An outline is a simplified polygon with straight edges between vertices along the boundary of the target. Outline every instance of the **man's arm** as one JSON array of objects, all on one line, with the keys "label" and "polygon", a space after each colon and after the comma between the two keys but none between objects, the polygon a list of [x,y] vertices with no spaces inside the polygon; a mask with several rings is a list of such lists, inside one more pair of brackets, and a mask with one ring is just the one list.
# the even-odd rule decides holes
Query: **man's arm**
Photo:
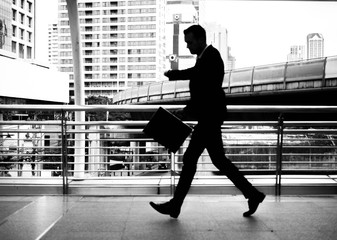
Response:
[{"label": "man's arm", "polygon": [[187,80],[191,79],[192,76],[195,71],[194,67],[183,70],[169,70],[164,73],[165,76],[169,78],[170,81],[181,80]]}]

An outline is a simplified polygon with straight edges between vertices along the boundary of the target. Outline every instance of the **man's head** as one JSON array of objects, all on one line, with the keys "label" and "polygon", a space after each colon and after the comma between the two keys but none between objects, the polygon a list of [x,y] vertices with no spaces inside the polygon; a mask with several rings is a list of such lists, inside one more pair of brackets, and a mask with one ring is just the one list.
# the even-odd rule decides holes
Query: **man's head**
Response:
[{"label": "man's head", "polygon": [[187,48],[190,50],[191,54],[196,54],[198,55],[203,51],[207,44],[206,43],[206,33],[204,28],[199,25],[192,25],[184,31],[185,39],[186,44],[187,42]]}]

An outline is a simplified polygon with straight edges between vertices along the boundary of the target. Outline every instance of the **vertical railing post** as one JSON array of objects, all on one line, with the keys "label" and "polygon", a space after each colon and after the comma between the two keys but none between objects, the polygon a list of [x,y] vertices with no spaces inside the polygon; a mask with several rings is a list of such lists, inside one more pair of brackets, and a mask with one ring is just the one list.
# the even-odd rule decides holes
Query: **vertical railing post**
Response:
[{"label": "vertical railing post", "polygon": [[282,167],[282,161],[283,141],[283,134],[284,126],[283,121],[284,121],[282,113],[281,113],[278,119],[278,123],[277,140],[276,159],[276,177],[275,194],[276,196],[280,196],[281,194],[281,187]]},{"label": "vertical railing post", "polygon": [[176,173],[175,168],[175,155],[172,151],[171,153],[171,164],[170,169],[171,167],[170,171],[171,175],[171,185],[170,187],[171,195],[173,195],[175,191],[175,177]]},{"label": "vertical railing post", "polygon": [[325,76],[326,78],[326,71],[327,57],[326,58],[325,56],[324,61],[322,72],[322,78],[321,87],[326,87],[326,81]]},{"label": "vertical railing post", "polygon": [[62,143],[62,167],[63,185],[63,193],[64,195],[68,194],[68,166],[67,147],[67,127],[65,114],[64,110],[62,110],[61,119],[61,125]]},{"label": "vertical railing post", "polygon": [[251,81],[250,91],[253,92],[254,92],[254,80],[255,66],[252,68]]}]

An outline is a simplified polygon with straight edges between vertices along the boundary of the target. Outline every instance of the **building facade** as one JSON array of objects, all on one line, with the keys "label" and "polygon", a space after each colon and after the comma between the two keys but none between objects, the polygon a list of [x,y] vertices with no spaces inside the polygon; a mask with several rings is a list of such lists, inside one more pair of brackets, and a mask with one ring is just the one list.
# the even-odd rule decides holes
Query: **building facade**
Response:
[{"label": "building facade", "polygon": [[12,14],[11,7],[12,1],[10,0],[4,0],[0,2],[0,50],[7,51],[9,52],[11,49],[11,30]]},{"label": "building facade", "polygon": [[294,45],[290,47],[290,52],[287,56],[287,61],[295,61],[304,60],[305,58],[305,46],[303,45]]},{"label": "building facade", "polygon": [[319,58],[324,57],[324,39],[322,34],[316,33],[312,33],[307,35],[307,58],[310,59],[315,58]]},{"label": "building facade", "polygon": [[35,59],[35,25],[34,21],[35,11],[35,0],[12,0],[12,20],[11,27],[12,33],[11,46],[11,50],[18,58],[27,59]]},{"label": "building facade", "polygon": [[0,49],[13,56],[18,58],[25,59],[34,59],[35,43],[35,29],[34,25],[35,17],[35,0],[1,0],[0,5]]},{"label": "building facade", "polygon": [[[115,0],[111,1],[101,0],[78,0],[79,21],[82,46],[84,71],[84,88],[86,96],[105,96],[111,98],[118,92],[131,87],[139,86],[155,82],[161,80],[165,69],[165,1],[155,0],[139,1],[141,0]],[[68,16],[67,8],[65,0],[59,0],[58,26],[59,44],[59,70],[70,74],[70,95],[74,96],[73,68],[69,21]]]},{"label": "building facade", "polygon": [[54,24],[48,24],[48,62],[53,65],[57,66],[59,61],[59,57],[58,38],[58,27],[57,23],[52,23]]},{"label": "building facade", "polygon": [[35,0],[0,0],[0,70],[1,74],[0,81],[0,104],[34,104],[69,103],[69,94],[67,76],[51,69],[47,66],[43,66],[35,61]]}]

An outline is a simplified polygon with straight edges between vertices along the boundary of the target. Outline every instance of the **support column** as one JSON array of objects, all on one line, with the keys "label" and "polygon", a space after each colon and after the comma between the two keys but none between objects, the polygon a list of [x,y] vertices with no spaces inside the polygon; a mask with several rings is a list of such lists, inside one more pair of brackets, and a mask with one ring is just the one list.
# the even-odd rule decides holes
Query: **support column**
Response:
[{"label": "support column", "polygon": [[[80,32],[78,13],[77,0],[66,0],[67,4],[68,13],[70,26],[72,49],[73,58],[74,78],[74,85],[75,105],[85,105],[84,86],[83,64],[82,63],[83,59],[82,56]],[[84,178],[85,148],[85,133],[75,133],[75,147],[74,178]],[[75,111],[75,121],[81,122],[85,122],[85,111]],[[76,131],[83,131],[86,126],[80,125],[75,127]]]}]

